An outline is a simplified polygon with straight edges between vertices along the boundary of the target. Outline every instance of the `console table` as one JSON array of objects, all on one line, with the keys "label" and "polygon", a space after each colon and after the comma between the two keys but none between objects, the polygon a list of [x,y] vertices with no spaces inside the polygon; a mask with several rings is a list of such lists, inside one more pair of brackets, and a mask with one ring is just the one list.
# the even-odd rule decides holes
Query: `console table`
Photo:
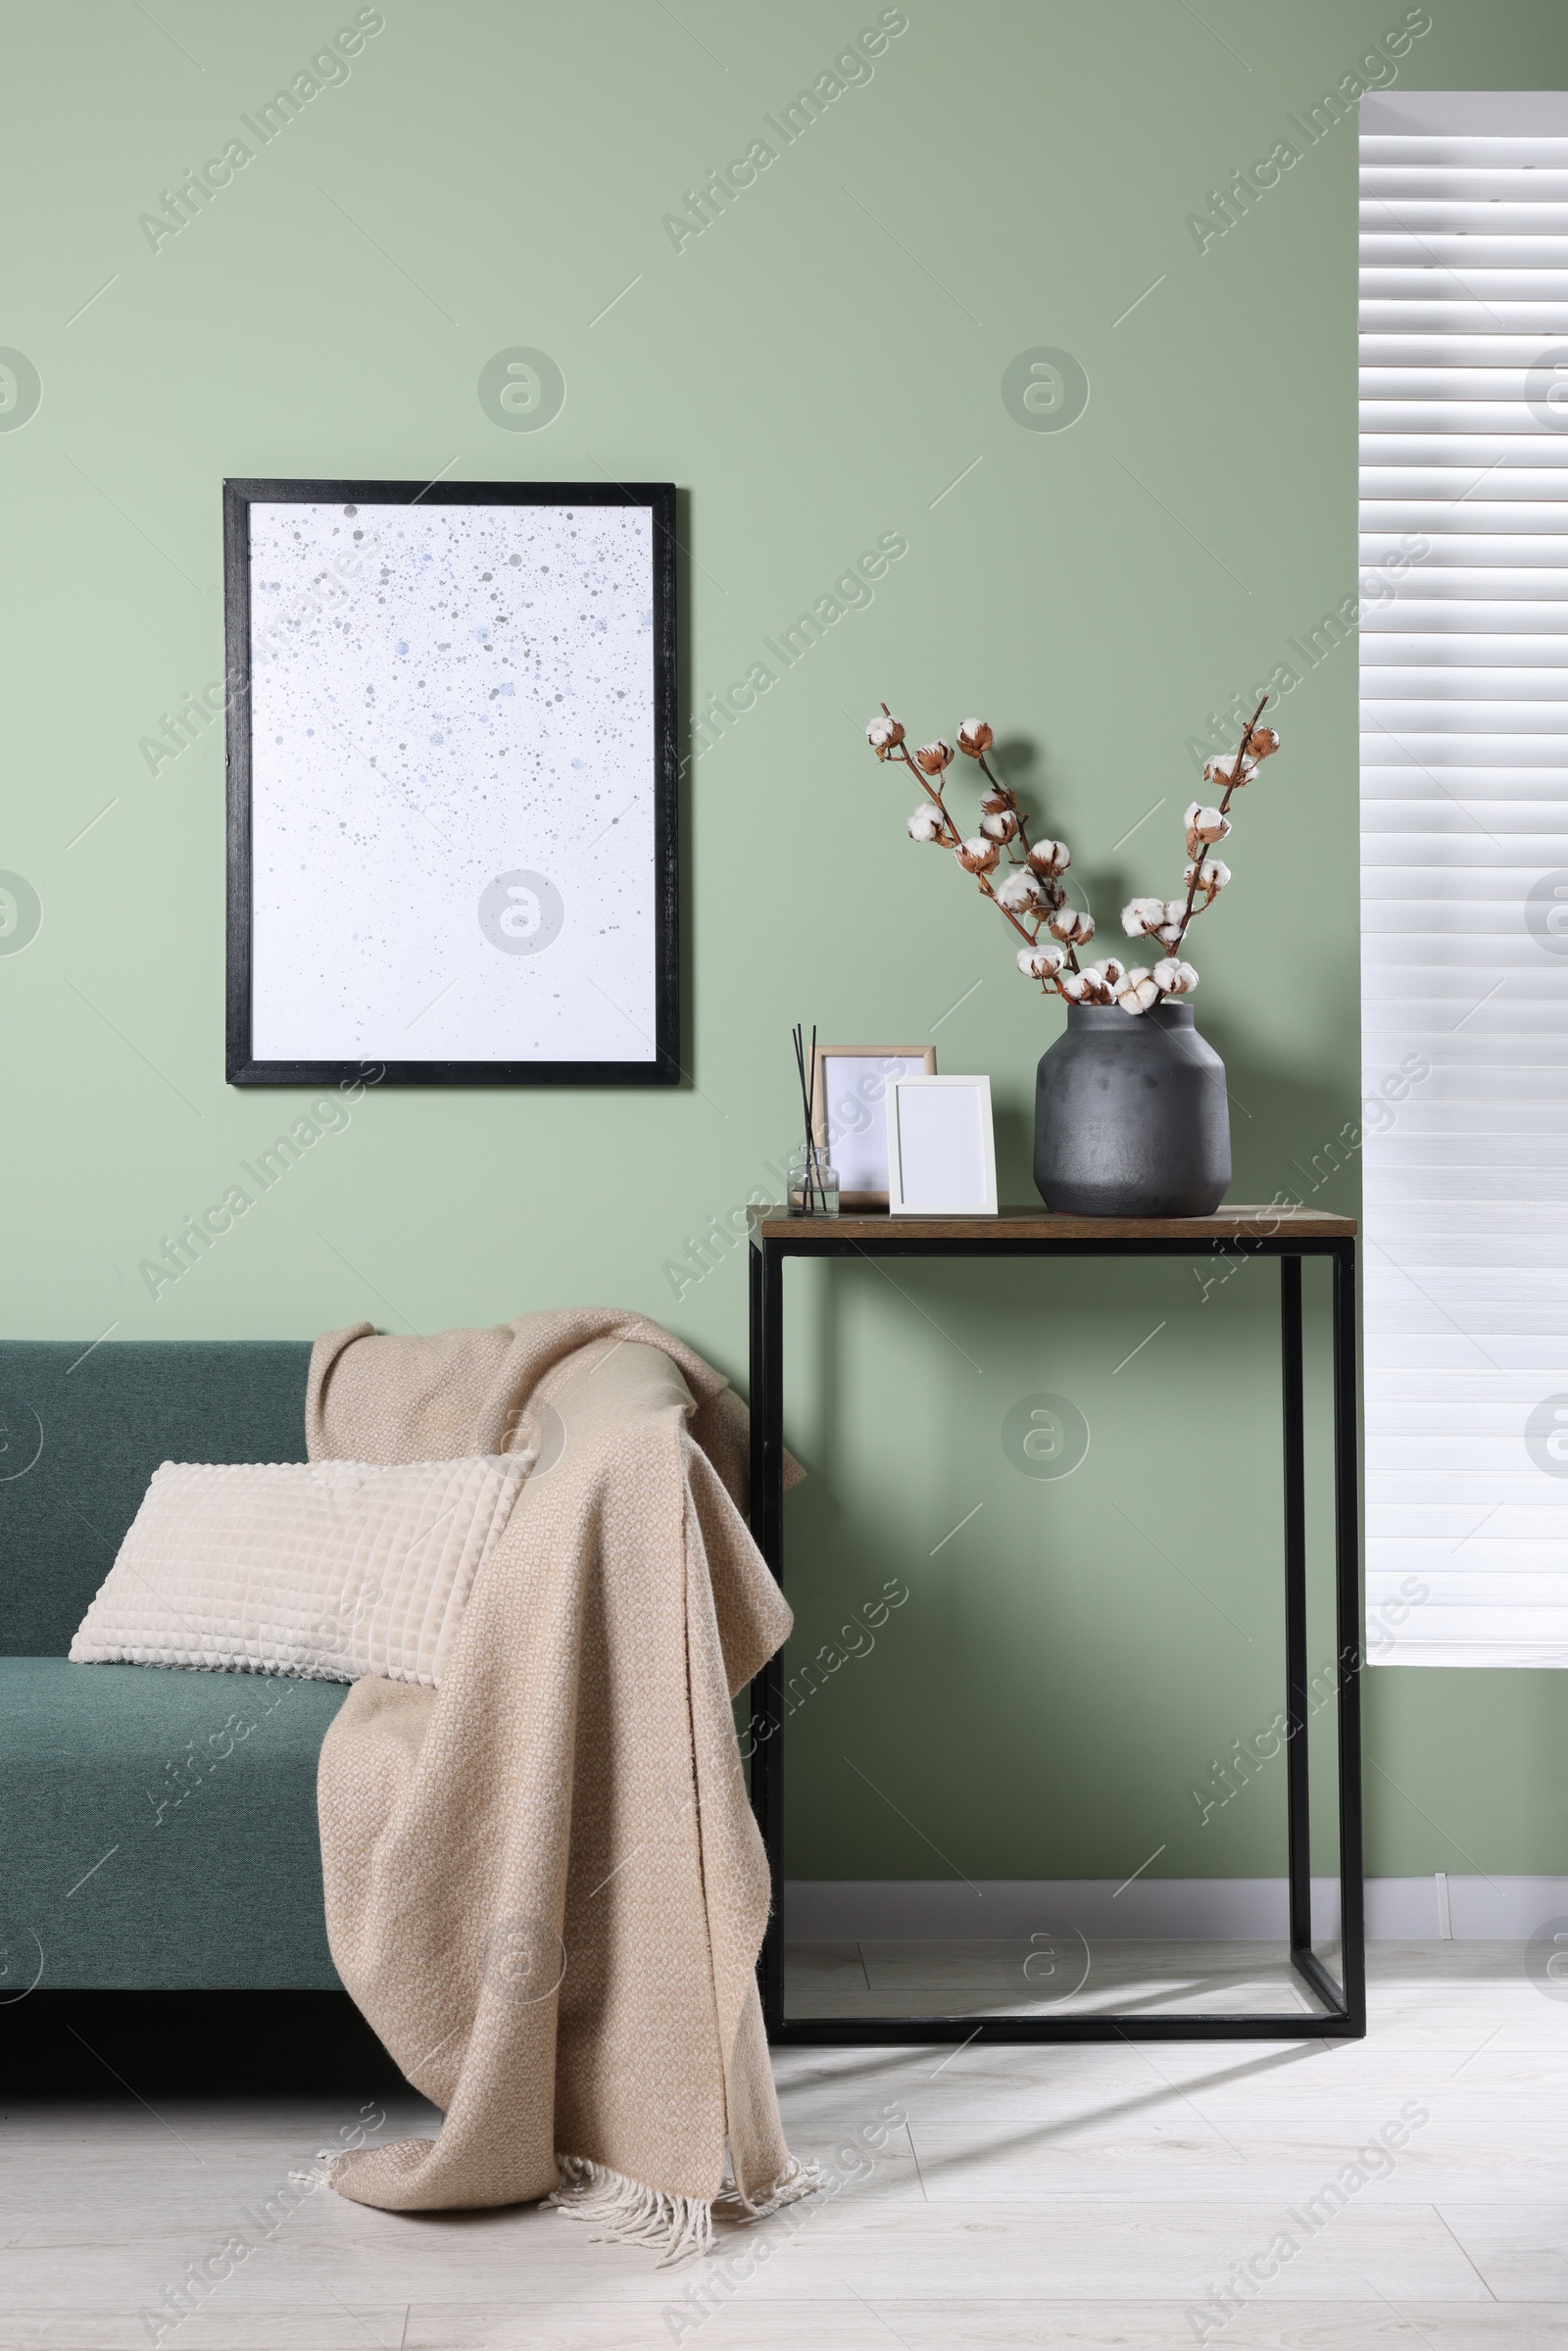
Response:
[{"label": "console table", "polygon": [[[792,1216],[768,1207],[752,1211],[750,1242],[751,1488],[753,1533],[772,1573],[786,1589],[783,1494],[783,1266],[787,1257],[1260,1256],[1279,1259],[1282,1348],[1284,1508],[1279,1589],[1284,1613],[1289,1954],[1293,1967],[1321,2007],[1260,2013],[1067,2011],[1057,2013],[805,2017],[785,2015],[783,1837],[785,1794],[781,1737],[760,1738],[751,1757],[751,1793],[773,1874],[774,1903],[759,1969],[769,2038],[777,2042],[895,2044],[966,2040],[1253,2039],[1365,2035],[1359,1700],[1361,1649],[1356,1389],[1355,1223],[1303,1208],[1241,1206],[1197,1219],[1092,1219],[1022,1207],[988,1217]],[[1312,1947],[1302,1260],[1310,1255],[1332,1260],[1334,1500],[1341,1984]],[[784,1719],[782,1657],[775,1657],[752,1686],[753,1719],[779,1731]]]}]

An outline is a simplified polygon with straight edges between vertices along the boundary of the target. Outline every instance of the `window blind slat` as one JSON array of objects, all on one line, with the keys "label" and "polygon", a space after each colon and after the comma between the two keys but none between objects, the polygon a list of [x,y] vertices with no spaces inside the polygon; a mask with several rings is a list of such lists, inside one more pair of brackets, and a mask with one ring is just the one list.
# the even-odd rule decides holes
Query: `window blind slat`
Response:
[{"label": "window blind slat", "polygon": [[1418,597],[1413,591],[1380,600],[1362,609],[1359,624],[1362,634],[1419,637],[1494,636],[1505,642],[1560,633],[1568,624],[1563,600],[1552,602],[1539,596],[1534,601],[1504,596],[1501,592],[1487,600],[1473,590],[1451,585],[1447,596]]},{"label": "window blind slat", "polygon": [[[1486,496],[1461,492],[1450,498],[1389,497],[1368,495],[1362,503],[1362,562],[1379,563],[1392,554],[1410,554],[1406,533],[1416,532],[1435,541],[1487,539],[1507,540],[1561,537],[1566,513],[1561,501],[1542,496],[1539,482],[1532,476],[1530,496],[1503,502],[1489,495],[1499,476],[1494,471],[1481,484]],[[1471,547],[1465,555],[1454,553],[1454,561],[1483,561],[1485,556]],[[1415,550],[1413,562],[1426,561],[1426,551]],[[1523,560],[1532,560],[1534,550],[1524,552]]]},{"label": "window blind slat", "polygon": [[1471,171],[1545,167],[1568,168],[1568,137],[1532,135],[1515,137],[1468,136],[1367,131],[1360,138],[1360,158],[1363,168],[1449,166]]},{"label": "window blind slat", "polygon": [[[1440,276],[1455,274],[1462,280],[1483,280],[1493,274],[1539,273],[1546,280],[1568,261],[1568,235],[1555,231],[1488,233],[1490,207],[1476,207],[1476,231],[1467,234],[1417,225],[1402,226],[1391,216],[1358,233],[1360,261],[1366,269],[1428,270]],[[1550,291],[1547,282],[1540,290]]]},{"label": "window blind slat", "polygon": [[[1407,696],[1428,702],[1515,701],[1528,696],[1533,702],[1568,702],[1568,666],[1483,666],[1468,658],[1457,661],[1450,651],[1446,660],[1439,656],[1429,664],[1367,663],[1362,696],[1380,700]],[[1556,657],[1559,663],[1564,658],[1560,648]]]},{"label": "window blind slat", "polygon": [[[1371,398],[1360,401],[1360,428],[1363,433],[1378,435],[1412,435],[1483,434],[1497,437],[1529,437],[1548,433],[1525,402],[1462,398],[1450,400],[1389,399]],[[1553,443],[1560,451],[1561,441],[1553,435]],[[1568,267],[1559,274],[1568,277]]]},{"label": "window blind slat", "polygon": [[1378,299],[1363,278],[1358,313],[1359,325],[1365,330],[1383,333],[1523,333],[1559,331],[1568,321],[1568,302],[1560,300],[1483,302],[1464,298],[1458,289],[1443,290],[1433,286],[1405,301]]},{"label": "window blind slat", "polygon": [[[1568,633],[1509,637],[1506,633],[1446,633],[1431,651],[1422,672],[1430,678],[1454,670],[1464,670],[1479,679],[1492,666],[1536,670],[1568,669]],[[1424,642],[1417,634],[1389,630],[1364,641],[1361,654],[1362,671],[1403,667],[1419,656]],[[1365,690],[1377,691],[1370,681]]]},{"label": "window blind slat", "polygon": [[1568,465],[1553,467],[1513,465],[1505,462],[1480,468],[1390,464],[1373,454],[1363,467],[1363,514],[1385,526],[1390,518],[1378,515],[1377,509],[1383,501],[1424,501],[1453,509],[1461,515],[1478,503],[1501,521],[1516,507],[1527,510],[1544,501],[1561,501],[1568,489]]},{"label": "window blind slat", "polygon": [[1545,304],[1561,305],[1565,299],[1560,272],[1549,266],[1544,256],[1534,256],[1529,267],[1485,267],[1477,256],[1464,268],[1441,264],[1413,239],[1408,240],[1409,250],[1400,262],[1379,261],[1376,256],[1362,254],[1360,299],[1389,301],[1404,294],[1423,301],[1467,301],[1483,308],[1507,301],[1526,313]]},{"label": "window blind slat", "polygon": [[1477,210],[1498,199],[1532,205],[1568,201],[1568,167],[1561,147],[1555,155],[1525,163],[1512,155],[1490,162],[1457,164],[1433,157],[1389,158],[1377,163],[1362,161],[1358,198],[1363,209],[1380,203],[1391,206],[1403,218],[1402,201],[1470,201]]},{"label": "window blind slat", "polygon": [[[1562,605],[1568,601],[1568,585],[1559,573],[1540,568],[1532,575],[1497,566],[1452,565],[1434,566],[1422,561],[1400,577],[1391,576],[1375,584],[1375,593],[1368,596],[1375,626],[1377,611],[1398,608],[1414,612],[1428,606],[1436,610],[1445,604],[1474,600],[1553,610],[1552,626],[1563,626]],[[1505,614],[1495,613],[1494,617],[1499,626],[1516,625]]]},{"label": "window blind slat", "polygon": [[1560,469],[1568,460],[1568,440],[1553,436],[1539,442],[1478,433],[1469,435],[1369,434],[1362,437],[1360,453],[1363,463],[1383,466],[1437,466],[1447,474],[1457,495],[1471,488],[1469,480],[1453,480],[1453,474],[1464,469],[1488,488],[1497,479],[1525,480],[1537,469]]}]

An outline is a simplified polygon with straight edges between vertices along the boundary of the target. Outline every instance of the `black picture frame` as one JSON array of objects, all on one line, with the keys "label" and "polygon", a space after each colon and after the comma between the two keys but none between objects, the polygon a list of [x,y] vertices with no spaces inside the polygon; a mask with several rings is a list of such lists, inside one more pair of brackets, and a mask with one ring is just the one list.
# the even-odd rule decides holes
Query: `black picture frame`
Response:
[{"label": "black picture frame", "polygon": [[650,513],[653,562],[653,949],[654,1023],[651,1057],[632,1060],[376,1060],[385,1084],[416,1086],[665,1086],[679,1083],[679,928],[675,487],[668,483],[421,482],[237,478],[223,482],[227,761],[226,1080],[234,1086],[319,1086],[364,1077],[364,1060],[260,1058],[253,1051],[253,845],[251,508],[258,504],[643,507]]}]

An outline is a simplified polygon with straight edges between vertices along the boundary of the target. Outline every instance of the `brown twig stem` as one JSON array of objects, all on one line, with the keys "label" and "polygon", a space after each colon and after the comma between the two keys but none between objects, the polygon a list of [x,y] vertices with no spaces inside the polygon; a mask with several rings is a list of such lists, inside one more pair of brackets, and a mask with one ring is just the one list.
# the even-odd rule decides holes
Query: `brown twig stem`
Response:
[{"label": "brown twig stem", "polygon": [[[1024,814],[1011,788],[1001,783],[988,765],[983,753],[973,755],[981,770],[994,792],[1006,794],[1017,821],[1016,839],[1021,842],[1026,858],[1031,846],[1028,836]],[[1007,846],[1009,860],[1015,863],[1021,861],[1012,856],[1011,842]]]},{"label": "brown twig stem", "polygon": [[[1269,697],[1265,692],[1244,730],[1233,766],[1231,779],[1227,784],[1219,805],[1219,813],[1227,816],[1231,797],[1239,782],[1242,764],[1260,715]],[[1182,917],[1177,948],[1184,945],[1187,929],[1194,914],[1194,903],[1201,869],[1207,851],[1218,848],[1219,844],[1200,844],[1193,859],[1193,874],[1188,889],[1187,901]]]}]

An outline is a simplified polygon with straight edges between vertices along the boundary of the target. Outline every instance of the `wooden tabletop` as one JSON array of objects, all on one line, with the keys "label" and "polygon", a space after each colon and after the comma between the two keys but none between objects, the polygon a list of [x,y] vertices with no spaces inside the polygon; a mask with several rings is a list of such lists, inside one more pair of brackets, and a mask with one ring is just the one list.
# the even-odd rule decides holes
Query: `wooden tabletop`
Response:
[{"label": "wooden tabletop", "polygon": [[895,1236],[912,1241],[970,1239],[994,1242],[1108,1239],[1190,1241],[1196,1246],[1222,1241],[1254,1242],[1280,1238],[1349,1239],[1357,1232],[1356,1220],[1302,1206],[1228,1205],[1210,1216],[1188,1218],[1092,1217],[1061,1214],[1031,1206],[1004,1207],[998,1215],[928,1217],[872,1212],[846,1213],[834,1218],[791,1216],[774,1207],[755,1207],[751,1212],[754,1233],[767,1240],[801,1239],[815,1234],[873,1244]]}]

